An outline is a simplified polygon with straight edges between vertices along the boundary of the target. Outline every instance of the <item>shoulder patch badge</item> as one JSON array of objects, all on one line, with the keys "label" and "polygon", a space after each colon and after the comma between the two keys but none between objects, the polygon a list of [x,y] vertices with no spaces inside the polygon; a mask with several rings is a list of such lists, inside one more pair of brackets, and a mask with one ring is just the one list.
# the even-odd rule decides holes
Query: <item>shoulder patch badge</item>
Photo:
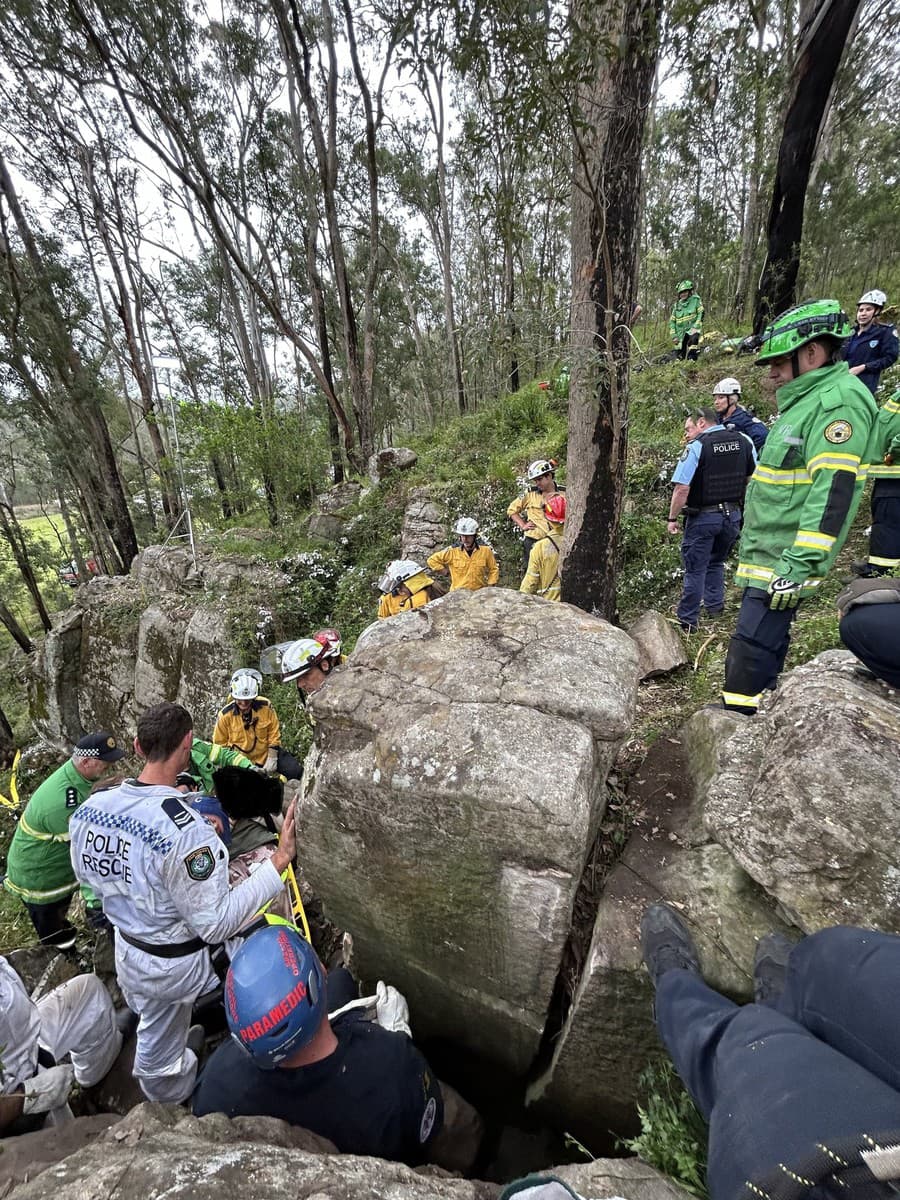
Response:
[{"label": "shoulder patch badge", "polygon": [[213,873],[215,862],[211,847],[203,846],[186,856],[184,860],[188,875],[193,880],[200,882],[207,880]]},{"label": "shoulder patch badge", "polygon": [[65,795],[65,807],[68,809],[77,808],[80,802],[80,795],[75,787],[70,786],[66,788]]},{"label": "shoulder patch badge", "polygon": [[853,434],[853,428],[851,423],[845,419],[841,419],[830,422],[824,430],[824,437],[827,442],[834,444],[841,444],[847,442]]},{"label": "shoulder patch badge", "polygon": [[190,825],[194,822],[194,816],[192,812],[184,806],[180,799],[173,796],[165,799],[162,804],[162,809],[179,830],[183,829]]}]

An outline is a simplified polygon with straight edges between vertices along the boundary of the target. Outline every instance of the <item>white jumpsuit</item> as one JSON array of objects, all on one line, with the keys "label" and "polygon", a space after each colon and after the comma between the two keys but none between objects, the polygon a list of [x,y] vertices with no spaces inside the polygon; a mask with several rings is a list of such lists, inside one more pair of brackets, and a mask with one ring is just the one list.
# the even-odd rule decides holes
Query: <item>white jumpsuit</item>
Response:
[{"label": "white jumpsuit", "polygon": [[[116,929],[116,968],[118,981],[130,1008],[139,1015],[134,1071],[148,1100],[180,1103],[192,1094],[198,1061],[186,1044],[194,1000],[219,985],[206,947],[190,950],[189,944],[199,938],[206,944],[222,943],[236,932],[252,914],[282,889],[282,882],[272,862],[264,863],[241,885],[229,889],[227,851],[211,826],[184,803],[173,788],[130,781],[94,795],[74,812],[70,828],[72,861],[76,877],[101,899],[105,914]],[[122,933],[150,946],[176,949],[176,956],[165,956],[128,944]]]},{"label": "white jumpsuit", "polygon": [[69,1053],[77,1082],[85,1087],[93,1086],[106,1075],[119,1053],[123,1038],[116,1026],[115,1014],[110,995],[96,975],[80,975],[59,986],[34,1003],[16,972],[4,958],[0,957],[0,1092],[7,1096],[38,1073],[38,1049],[41,1045],[58,1061]]}]

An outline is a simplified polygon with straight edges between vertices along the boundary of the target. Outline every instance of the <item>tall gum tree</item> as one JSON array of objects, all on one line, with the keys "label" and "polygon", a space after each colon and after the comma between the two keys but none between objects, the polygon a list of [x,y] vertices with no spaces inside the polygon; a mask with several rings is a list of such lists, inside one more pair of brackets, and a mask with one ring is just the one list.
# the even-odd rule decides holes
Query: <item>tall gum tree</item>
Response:
[{"label": "tall gum tree", "polygon": [[562,568],[562,599],[610,620],[616,616],[616,561],[627,451],[629,363],[631,340],[628,318],[635,295],[641,212],[641,164],[642,142],[657,57],[661,0],[573,0],[573,43],[584,58],[574,106],[575,153],[572,208],[572,353],[568,453],[568,506]]}]

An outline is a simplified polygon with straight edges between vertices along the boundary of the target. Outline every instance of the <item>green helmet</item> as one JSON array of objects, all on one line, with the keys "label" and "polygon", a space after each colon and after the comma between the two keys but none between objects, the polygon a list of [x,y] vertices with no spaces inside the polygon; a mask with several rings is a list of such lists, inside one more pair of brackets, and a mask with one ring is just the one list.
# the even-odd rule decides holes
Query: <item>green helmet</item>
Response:
[{"label": "green helmet", "polygon": [[763,363],[792,353],[805,344],[820,337],[830,337],[841,341],[852,336],[853,330],[846,315],[838,301],[828,299],[808,302],[790,309],[783,313],[765,329],[760,338],[760,347],[756,362]]},{"label": "green helmet", "polygon": [[693,291],[694,285],[692,280],[688,279],[684,279],[678,283],[676,290],[677,294],[684,290]]}]

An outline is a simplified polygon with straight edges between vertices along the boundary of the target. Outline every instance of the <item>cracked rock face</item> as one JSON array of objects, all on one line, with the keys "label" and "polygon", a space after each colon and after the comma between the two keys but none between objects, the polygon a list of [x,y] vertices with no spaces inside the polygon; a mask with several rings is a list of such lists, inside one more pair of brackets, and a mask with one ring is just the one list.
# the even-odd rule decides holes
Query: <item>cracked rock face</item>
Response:
[{"label": "cracked rock face", "polygon": [[638,656],[628,635],[577,609],[494,588],[474,593],[455,592],[421,610],[379,623],[364,634],[350,660],[313,699],[318,741],[307,763],[299,817],[304,871],[333,921],[353,931],[359,968],[369,982],[383,977],[408,994],[417,1036],[438,1033],[523,1073],[537,1053],[570,924],[574,896],[605,805],[605,778],[633,718]]},{"label": "cracked rock face", "polygon": [[[305,1197],[313,1200],[429,1200],[496,1200],[503,1188],[498,1184],[451,1177],[436,1167],[411,1168],[370,1158],[334,1154],[332,1144],[306,1131],[271,1118],[229,1118],[217,1113],[198,1119],[173,1106],[142,1104],[124,1119],[102,1132],[101,1118],[86,1118],[63,1128],[28,1136],[52,1142],[50,1146],[29,1146],[29,1156],[1,1175],[6,1184],[26,1178],[11,1194],[18,1200],[42,1200],[51,1193],[58,1200],[108,1200],[112,1197],[165,1197],[169,1200],[219,1200],[224,1195],[238,1196],[243,1200],[268,1200],[277,1196]],[[557,1167],[551,1171],[583,1196],[620,1196],[632,1200],[688,1200],[688,1194],[636,1159],[597,1159],[585,1165]],[[93,1142],[72,1154],[78,1143]],[[60,1150],[71,1154],[60,1162]]]}]

